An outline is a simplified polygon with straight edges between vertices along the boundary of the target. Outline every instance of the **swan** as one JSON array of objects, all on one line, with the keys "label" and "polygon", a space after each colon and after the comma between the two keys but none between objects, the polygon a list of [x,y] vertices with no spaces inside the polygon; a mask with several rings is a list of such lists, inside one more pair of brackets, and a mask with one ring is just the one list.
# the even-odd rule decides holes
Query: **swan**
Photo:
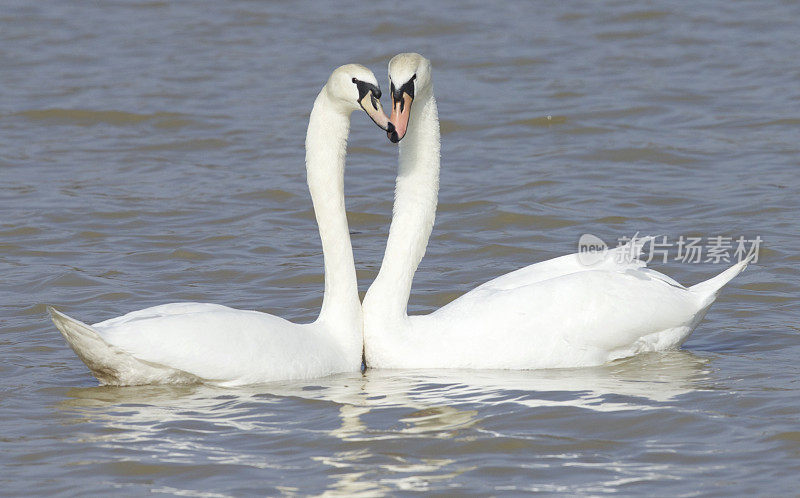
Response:
[{"label": "swan", "polygon": [[648,238],[641,238],[604,254],[591,266],[584,265],[575,253],[528,266],[485,283],[429,314],[410,316],[406,313],[413,276],[423,256],[433,227],[437,202],[440,158],[440,134],[436,101],[434,97],[430,62],[419,54],[406,53],[395,56],[389,64],[392,104],[389,139],[400,144],[393,213],[382,265],[363,299],[365,359],[368,368],[399,368],[531,369],[593,366],[646,351],[658,351],[680,347],[701,320],[723,286],[746,267],[748,261],[742,261],[713,278],[688,288],[667,276],[649,269],[638,257]]},{"label": "swan", "polygon": [[360,107],[385,131],[391,128],[379,102],[381,92],[374,74],[362,65],[350,64],[337,68],[317,96],[310,115],[306,139],[306,159],[307,179],[322,244],[324,261],[324,296],[319,316],[313,323],[297,324],[269,314],[201,303],[172,303],[140,310],[90,326],[49,307],[51,318],[72,349],[103,385],[124,385],[205,382],[226,386],[250,384],[277,380],[319,377],[334,373],[360,371],[363,350],[362,316],[353,257],[345,209],[343,181],[350,114]]}]

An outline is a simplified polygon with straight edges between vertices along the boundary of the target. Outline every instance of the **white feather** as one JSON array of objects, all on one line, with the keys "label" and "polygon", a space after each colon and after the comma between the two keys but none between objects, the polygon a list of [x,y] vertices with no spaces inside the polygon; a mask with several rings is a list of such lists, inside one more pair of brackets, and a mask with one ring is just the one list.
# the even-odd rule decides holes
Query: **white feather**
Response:
[{"label": "white feather", "polygon": [[523,369],[591,366],[645,351],[656,351],[680,347],[701,320],[722,286],[747,266],[746,260],[710,280],[688,289],[667,276],[650,269],[638,257],[649,238],[639,238],[606,253],[604,258],[587,267],[576,253],[535,264],[493,279],[428,315],[407,316],[407,305],[414,273],[423,256],[433,224],[437,200],[439,169],[439,122],[430,76],[430,62],[417,54],[403,54],[390,61],[390,77],[398,88],[405,81],[394,81],[399,75],[416,74],[415,97],[406,135],[401,143],[394,211],[384,259],[378,275],[364,298],[365,359],[370,368],[480,368]]},{"label": "white feather", "polygon": [[308,183],[319,228],[325,262],[325,291],[319,318],[311,324],[296,324],[275,316],[254,311],[238,310],[215,304],[185,303],[166,304],[134,312],[89,326],[50,308],[51,317],[68,343],[102,384],[130,385],[135,384],[194,382],[202,381],[226,385],[237,385],[279,380],[318,377],[340,372],[354,372],[360,369],[363,346],[362,317],[344,202],[343,175],[350,114],[358,108],[359,91],[352,79],[377,84],[374,75],[363,66],[347,65],[336,70],[318,95],[311,113],[306,142],[306,160]]}]

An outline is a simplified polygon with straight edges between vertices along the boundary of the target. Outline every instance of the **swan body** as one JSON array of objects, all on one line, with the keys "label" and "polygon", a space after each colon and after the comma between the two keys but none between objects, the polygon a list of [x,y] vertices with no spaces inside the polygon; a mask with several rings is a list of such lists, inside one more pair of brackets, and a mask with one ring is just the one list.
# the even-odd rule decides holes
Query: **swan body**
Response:
[{"label": "swan body", "polygon": [[438,116],[430,76],[430,62],[417,54],[399,54],[389,64],[393,104],[391,141],[402,140],[392,222],[381,269],[363,301],[366,364],[378,368],[450,368],[525,369],[592,366],[646,351],[658,351],[680,347],[703,317],[723,285],[744,269],[748,261],[740,262],[716,277],[688,289],[667,276],[649,269],[638,257],[647,238],[637,239],[627,245],[610,251],[592,265],[583,264],[576,253],[535,264],[491,280],[428,315],[407,316],[407,306],[413,275],[424,253],[432,229],[438,193],[439,161],[439,133]]},{"label": "swan body", "polygon": [[70,345],[103,385],[128,385],[206,382],[224,385],[242,385],[281,379],[318,377],[338,372],[358,371],[360,352],[347,351],[320,323],[295,324],[279,317],[261,312],[241,310],[209,303],[171,303],[137,311],[89,326],[51,308],[51,317]]},{"label": "swan body", "polygon": [[242,385],[277,380],[309,378],[360,370],[363,345],[362,316],[344,202],[343,175],[350,114],[361,106],[378,125],[386,129],[388,121],[379,104],[380,92],[374,75],[365,67],[351,64],[336,69],[317,97],[310,116],[306,142],[306,164],[308,183],[320,232],[325,263],[325,287],[322,308],[316,322],[305,324],[296,324],[269,314],[201,303],[172,303],[137,311],[89,326],[49,307],[51,318],[70,346],[102,384],[125,385],[160,383],[208,382],[223,385]]}]

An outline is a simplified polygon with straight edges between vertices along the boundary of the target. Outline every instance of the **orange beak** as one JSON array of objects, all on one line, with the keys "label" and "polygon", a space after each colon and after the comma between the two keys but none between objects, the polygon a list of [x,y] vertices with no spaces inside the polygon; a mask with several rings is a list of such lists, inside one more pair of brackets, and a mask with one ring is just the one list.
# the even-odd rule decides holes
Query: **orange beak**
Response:
[{"label": "orange beak", "polygon": [[401,92],[397,97],[393,92],[392,97],[392,111],[389,120],[395,130],[389,130],[387,136],[391,142],[396,143],[400,141],[405,135],[407,130],[411,107],[414,98],[405,92]]}]

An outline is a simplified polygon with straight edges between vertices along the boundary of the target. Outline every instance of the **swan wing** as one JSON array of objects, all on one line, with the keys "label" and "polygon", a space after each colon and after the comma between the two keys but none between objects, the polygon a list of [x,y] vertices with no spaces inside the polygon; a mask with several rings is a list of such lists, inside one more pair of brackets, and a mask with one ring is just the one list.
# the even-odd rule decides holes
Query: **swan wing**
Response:
[{"label": "swan wing", "polygon": [[219,305],[198,303],[172,303],[134,312],[92,326],[106,343],[125,352],[143,363],[163,366],[190,374],[206,381],[228,384],[247,384],[279,379],[305,378],[321,375],[341,367],[342,353],[331,338],[315,324],[299,325],[269,314],[253,311],[239,310]]},{"label": "swan wing", "polygon": [[557,277],[573,273],[596,270],[620,271],[631,270],[641,270],[652,274],[653,278],[658,278],[678,287],[682,287],[679,283],[664,275],[646,268],[646,263],[640,259],[643,247],[653,237],[642,237],[634,239],[622,246],[609,250],[598,257],[588,260],[577,253],[562,256],[534,264],[506,274],[489,281],[475,288],[472,292],[497,291],[514,289]]},{"label": "swan wing", "polygon": [[[543,277],[526,285],[520,281],[507,280],[504,286],[484,286],[464,295],[430,315],[410,317],[411,333],[402,338],[410,345],[405,356],[412,355],[419,364],[472,368],[537,368],[589,366],[647,351],[660,351],[679,347],[702,319],[723,286],[745,269],[750,259],[736,264],[714,277],[687,289],[667,276],[639,265],[621,265],[614,269],[587,269],[548,278]],[[561,269],[569,268],[569,263],[554,265]]]},{"label": "swan wing", "polygon": [[140,320],[156,319],[171,316],[182,316],[189,315],[193,313],[227,311],[233,309],[223,305],[208,303],[178,302],[154,306],[132,312],[94,324],[93,327],[106,328],[111,328]]},{"label": "swan wing", "polygon": [[[702,300],[695,294],[664,279],[660,273],[631,268],[622,270],[590,270],[574,272],[511,288],[498,289],[486,288],[468,293],[430,315],[411,317],[414,340],[409,341],[415,351],[431,352],[430,357],[420,360],[433,364],[445,358],[450,364],[441,366],[473,368],[545,368],[595,365],[643,351],[676,348],[686,339],[703,314]],[[434,339],[439,346],[421,344]]]}]

